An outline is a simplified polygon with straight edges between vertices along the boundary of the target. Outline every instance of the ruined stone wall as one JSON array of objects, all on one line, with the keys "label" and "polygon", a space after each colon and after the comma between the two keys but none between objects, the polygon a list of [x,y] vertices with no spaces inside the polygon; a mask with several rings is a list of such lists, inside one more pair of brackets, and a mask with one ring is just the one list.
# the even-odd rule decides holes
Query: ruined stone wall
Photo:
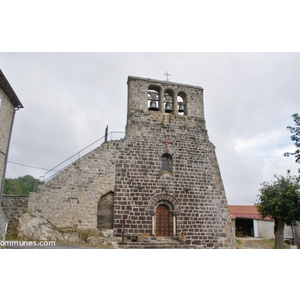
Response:
[{"label": "ruined stone wall", "polygon": [[28,212],[38,212],[52,224],[59,227],[67,227],[71,226],[82,230],[93,229],[97,229],[97,215],[98,203],[101,197],[106,194],[114,191],[115,170],[116,148],[121,141],[113,141],[105,143],[85,156],[52,179],[40,186],[37,193],[30,193],[28,208]]},{"label": "ruined stone wall", "polygon": [[[114,204],[114,227],[116,235],[121,236],[124,224],[125,236],[132,237],[142,234],[155,235],[155,209],[161,203],[169,204],[171,216],[170,224],[172,234],[185,234],[187,243],[197,244],[207,248],[222,248],[235,247],[234,231],[229,212],[225,193],[214,147],[209,140],[205,126],[203,107],[202,88],[189,87],[188,96],[190,110],[189,114],[181,116],[174,113],[166,113],[159,111],[149,111],[146,104],[147,98],[147,87],[152,83],[129,78],[128,118],[125,138],[116,163],[115,195]],[[168,152],[172,157],[172,172],[162,172],[162,156],[166,151],[166,146],[162,141],[167,137],[173,143],[168,146]],[[151,203],[151,199],[158,199],[158,203]],[[183,88],[176,84],[174,90]],[[165,201],[161,195],[168,195]],[[168,197],[175,200],[167,201]],[[170,87],[172,83],[166,83]],[[172,227],[176,227],[174,232]]]},{"label": "ruined stone wall", "polygon": [[2,190],[2,181],[4,169],[6,154],[7,156],[7,149],[9,141],[10,133],[13,120],[14,108],[14,107],[2,89],[0,89],[0,193]]},{"label": "ruined stone wall", "polygon": [[27,212],[28,202],[28,196],[10,195],[3,195],[2,200],[1,206],[6,218],[8,222],[8,226],[15,225],[19,224],[18,223],[19,218],[22,214]]}]

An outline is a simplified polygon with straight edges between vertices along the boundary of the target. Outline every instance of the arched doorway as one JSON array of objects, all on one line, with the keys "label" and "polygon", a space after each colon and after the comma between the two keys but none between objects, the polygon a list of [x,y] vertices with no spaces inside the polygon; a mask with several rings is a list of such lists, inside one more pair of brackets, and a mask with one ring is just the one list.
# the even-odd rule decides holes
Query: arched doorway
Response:
[{"label": "arched doorway", "polygon": [[[176,225],[176,219],[180,212],[180,206],[178,200],[173,196],[167,193],[163,194],[157,194],[152,197],[149,201],[147,208],[147,212],[151,215],[152,219],[152,235],[159,236],[176,236],[177,232]],[[162,222],[168,227],[164,226]],[[165,221],[162,220],[163,217]],[[161,229],[165,227],[166,229]]]},{"label": "arched doorway", "polygon": [[98,203],[97,222],[97,229],[113,229],[113,208],[114,194],[113,192],[109,192],[101,197]]},{"label": "arched doorway", "polygon": [[168,205],[162,204],[158,206],[156,212],[156,236],[170,237],[170,217]]}]

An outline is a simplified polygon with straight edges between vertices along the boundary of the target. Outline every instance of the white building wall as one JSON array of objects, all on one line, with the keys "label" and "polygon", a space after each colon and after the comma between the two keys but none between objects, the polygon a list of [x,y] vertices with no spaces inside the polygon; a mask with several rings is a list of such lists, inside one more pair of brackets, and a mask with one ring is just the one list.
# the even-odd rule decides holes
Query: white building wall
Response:
[{"label": "white building wall", "polygon": [[257,220],[258,230],[258,237],[263,238],[274,238],[274,221]]},{"label": "white building wall", "polygon": [[[270,220],[255,220],[253,221],[257,221],[258,235],[258,237],[263,238],[274,238],[274,221]],[[292,229],[290,226],[286,226],[285,224],[284,231],[284,238],[293,238]]]},{"label": "white building wall", "polygon": [[286,226],[285,224],[284,231],[284,238],[293,238],[292,228],[290,226]]}]

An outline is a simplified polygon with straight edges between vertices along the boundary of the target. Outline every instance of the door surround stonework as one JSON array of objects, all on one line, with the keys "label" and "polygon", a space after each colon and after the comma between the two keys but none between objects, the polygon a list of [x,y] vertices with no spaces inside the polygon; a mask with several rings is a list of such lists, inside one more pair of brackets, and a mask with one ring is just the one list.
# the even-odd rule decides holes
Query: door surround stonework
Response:
[{"label": "door surround stonework", "polygon": [[178,200],[173,196],[169,194],[165,194],[161,193],[155,195],[149,200],[148,205],[146,209],[146,211],[152,215],[154,215],[156,212],[157,207],[162,204],[164,204],[168,206],[169,208],[170,213],[171,213],[174,215],[179,215],[180,213],[180,206]]},{"label": "door surround stonework", "polygon": [[155,195],[150,199],[146,210],[152,217],[152,235],[156,235],[156,215],[158,206],[162,205],[166,205],[168,207],[170,216],[170,225],[169,223],[170,231],[170,236],[176,236],[177,229],[176,228],[176,219],[177,217],[180,213],[180,206],[178,200],[173,196],[169,194],[165,194],[161,193]]}]

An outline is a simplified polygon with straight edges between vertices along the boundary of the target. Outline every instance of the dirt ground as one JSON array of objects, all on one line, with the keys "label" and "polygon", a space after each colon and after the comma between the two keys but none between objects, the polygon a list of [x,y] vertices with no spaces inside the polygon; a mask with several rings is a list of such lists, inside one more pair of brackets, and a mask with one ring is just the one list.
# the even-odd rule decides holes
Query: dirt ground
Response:
[{"label": "dirt ground", "polygon": [[[275,245],[274,239],[255,238],[251,237],[238,237],[237,240],[238,249],[274,249],[274,243]],[[286,245],[288,244],[285,245],[286,249],[290,249],[290,245]]]},{"label": "dirt ground", "polygon": [[273,240],[269,240],[257,238],[245,237],[238,237],[237,240],[238,249],[270,249],[274,248],[270,244],[275,242]]}]

